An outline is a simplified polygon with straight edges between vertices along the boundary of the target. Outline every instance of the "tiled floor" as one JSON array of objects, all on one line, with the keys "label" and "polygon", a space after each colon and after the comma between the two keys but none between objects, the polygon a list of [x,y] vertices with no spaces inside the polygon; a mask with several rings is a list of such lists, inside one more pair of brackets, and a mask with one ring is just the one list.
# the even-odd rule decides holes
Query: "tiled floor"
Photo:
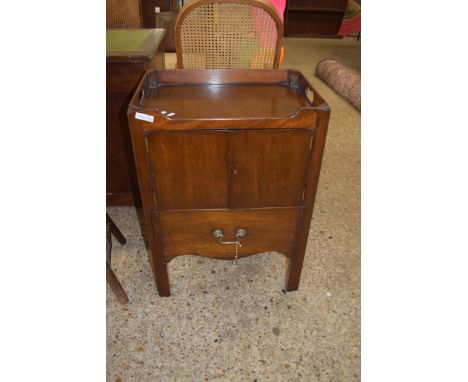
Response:
[{"label": "tiled floor", "polygon": [[[129,296],[131,302],[126,306],[119,305],[108,287],[107,294],[107,381],[360,381],[360,114],[313,75],[315,66],[321,59],[335,57],[356,70],[360,70],[360,45],[354,40],[285,39],[285,67],[301,70],[331,106],[332,112],[317,199],[299,292],[282,293],[285,261],[281,254],[269,253],[242,259],[238,264],[195,257],[178,257],[169,264],[172,292],[170,298],[160,298],[156,292],[136,211],[132,208],[107,208],[110,214],[129,240],[123,247],[114,241],[113,266]],[[167,68],[175,64],[175,55],[167,55]]]}]

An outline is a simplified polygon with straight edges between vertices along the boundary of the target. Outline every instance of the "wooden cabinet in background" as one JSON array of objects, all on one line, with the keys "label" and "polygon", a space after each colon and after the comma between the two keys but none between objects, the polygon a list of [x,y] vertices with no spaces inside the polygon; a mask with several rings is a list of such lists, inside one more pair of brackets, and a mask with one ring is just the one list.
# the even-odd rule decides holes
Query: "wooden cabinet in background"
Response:
[{"label": "wooden cabinet in background", "polygon": [[285,255],[289,260],[285,289],[289,291],[298,289],[318,182],[330,111],[328,106],[299,72],[279,70],[165,70],[148,72],[137,89],[129,107],[128,115],[142,199],[145,222],[151,250],[150,258],[158,290],[161,297],[170,295],[167,263],[177,256],[190,254],[226,260],[231,260],[265,252],[276,251]]},{"label": "wooden cabinet in background", "polygon": [[162,44],[165,31],[161,29],[108,29],[106,33],[106,170],[106,189],[108,205],[124,205],[139,204],[138,184],[126,113],[129,102],[145,71],[152,68],[164,68],[164,54],[162,50]]},{"label": "wooden cabinet in background", "polygon": [[315,36],[332,37],[336,36],[341,25],[348,1],[346,0],[287,0],[285,15],[285,36],[290,37],[308,37]]},{"label": "wooden cabinet in background", "polygon": [[160,10],[160,12],[168,12],[173,10],[173,0],[140,0],[142,15],[142,24],[144,28],[156,28],[155,19],[155,9],[157,6]]}]

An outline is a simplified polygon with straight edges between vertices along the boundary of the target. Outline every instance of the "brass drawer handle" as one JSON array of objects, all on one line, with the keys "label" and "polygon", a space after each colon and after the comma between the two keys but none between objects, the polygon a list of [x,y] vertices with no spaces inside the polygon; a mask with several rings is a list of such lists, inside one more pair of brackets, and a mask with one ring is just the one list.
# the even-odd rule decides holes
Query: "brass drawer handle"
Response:
[{"label": "brass drawer handle", "polygon": [[226,244],[230,245],[232,244],[237,246],[242,247],[240,240],[241,238],[246,236],[248,232],[244,229],[238,229],[235,234],[236,241],[223,241],[224,234],[222,230],[218,229],[217,229],[212,232],[213,237],[217,238],[221,244]]},{"label": "brass drawer handle", "polygon": [[238,248],[242,247],[240,240],[241,238],[246,236],[248,232],[244,229],[238,229],[235,234],[236,241],[223,241],[224,234],[222,230],[218,229],[215,229],[212,234],[215,238],[219,239],[219,243],[222,244],[235,245],[235,254],[234,258],[237,264],[238,254]]}]

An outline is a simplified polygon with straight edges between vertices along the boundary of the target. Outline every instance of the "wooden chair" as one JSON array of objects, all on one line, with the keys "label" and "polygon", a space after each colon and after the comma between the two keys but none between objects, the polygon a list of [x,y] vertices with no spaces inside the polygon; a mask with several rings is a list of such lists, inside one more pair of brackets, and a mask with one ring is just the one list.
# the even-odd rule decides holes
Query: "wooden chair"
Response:
[{"label": "wooden chair", "polygon": [[176,42],[177,68],[194,69],[271,68],[279,69],[281,51],[283,43],[283,25],[280,17],[274,7],[266,1],[260,0],[199,0],[190,3],[181,9],[176,25]]},{"label": "wooden chair", "polygon": [[106,212],[106,278],[109,285],[116,296],[118,301],[122,304],[126,304],[129,300],[127,295],[116,276],[111,267],[111,261],[112,239],[111,234],[113,234],[118,241],[122,245],[126,243],[126,239],[118,228]]},{"label": "wooden chair", "polygon": [[113,28],[141,28],[141,9],[139,0],[106,0],[106,28],[110,29]]}]

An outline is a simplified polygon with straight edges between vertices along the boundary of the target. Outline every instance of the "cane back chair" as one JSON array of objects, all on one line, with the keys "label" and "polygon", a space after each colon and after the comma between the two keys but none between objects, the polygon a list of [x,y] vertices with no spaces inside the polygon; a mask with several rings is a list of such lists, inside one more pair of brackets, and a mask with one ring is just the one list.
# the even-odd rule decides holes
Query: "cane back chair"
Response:
[{"label": "cane back chair", "polygon": [[141,28],[141,17],[140,0],[106,0],[106,29],[117,28]]},{"label": "cane back chair", "polygon": [[177,67],[187,69],[220,69],[243,68],[279,68],[281,51],[283,43],[283,25],[280,17],[274,7],[266,1],[260,0],[195,0],[182,8],[176,23],[176,41]]}]

